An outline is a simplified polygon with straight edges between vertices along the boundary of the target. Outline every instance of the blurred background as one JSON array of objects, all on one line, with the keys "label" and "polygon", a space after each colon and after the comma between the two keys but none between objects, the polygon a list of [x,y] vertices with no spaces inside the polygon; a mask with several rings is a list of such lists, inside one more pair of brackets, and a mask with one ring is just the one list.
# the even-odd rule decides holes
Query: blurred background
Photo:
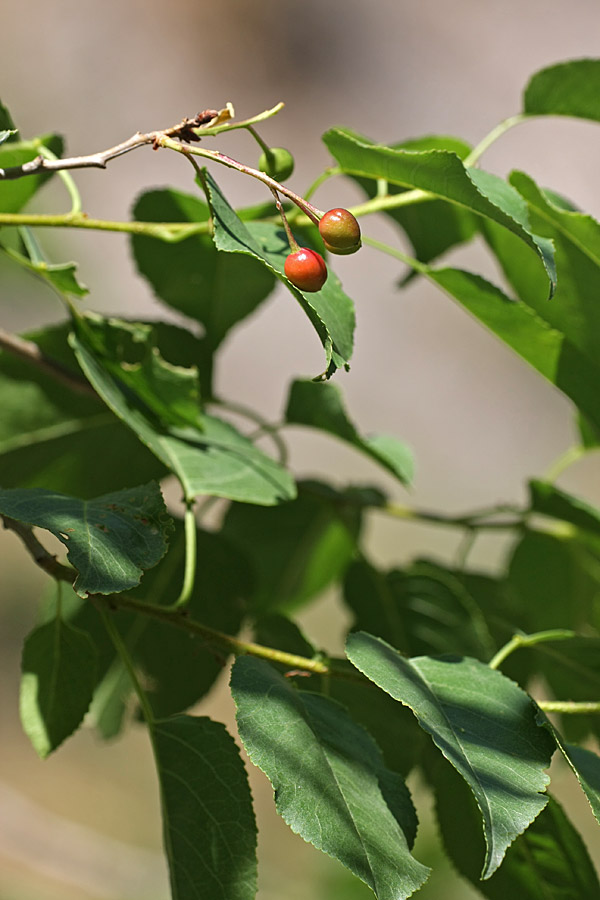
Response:
[{"label": "blurred background", "polygon": [[[233,103],[241,119],[285,100],[286,109],[260,129],[266,141],[292,150],[297,168],[289,184],[301,193],[330,161],[319,135],[333,125],[343,125],[385,142],[432,133],[457,135],[475,144],[502,119],[519,111],[522,90],[533,71],[564,59],[599,55],[600,10],[595,0],[482,3],[478,0],[424,1],[290,0],[286,2],[106,0],[100,5],[80,0],[3,0],[0,36],[0,93],[25,137],[53,130],[65,135],[69,156],[109,148],[133,133],[166,127],[203,109]],[[364,433],[381,429],[404,439],[415,451],[418,478],[408,499],[367,462],[333,440],[293,432],[292,462],[297,473],[348,482],[377,482],[401,502],[458,513],[474,507],[523,500],[525,479],[540,474],[573,442],[571,404],[433,287],[417,280],[400,293],[398,264],[366,247],[359,255],[335,260],[335,267],[357,307],[357,343],[351,373],[338,376],[351,415]],[[106,747],[85,729],[42,764],[19,729],[18,710],[19,653],[47,580],[30,565],[14,534],[0,534],[3,597],[1,617],[0,900],[167,900],[168,890],[161,850],[157,790],[148,743],[139,727]],[[222,395],[253,405],[274,421],[280,417],[288,380],[322,371],[322,348],[287,291],[279,290],[227,339],[216,374]],[[600,216],[600,127],[567,119],[530,122],[506,134],[484,157],[482,166],[503,176],[517,167]],[[259,900],[345,899],[373,896],[335,864],[292,835],[273,812],[270,787],[260,775],[252,777],[259,819],[261,860]],[[116,234],[39,232],[50,258],[77,260],[81,279],[90,287],[89,308],[119,314],[169,317],[134,271],[127,239]],[[175,154],[153,153],[148,147],[112,162],[107,171],[76,172],[86,212],[96,217],[125,220],[136,197],[146,188],[169,185],[194,192],[190,167]],[[450,559],[458,539],[451,531],[373,518],[368,527],[369,552],[380,564],[402,563],[418,553]],[[62,319],[59,303],[32,279],[0,262],[2,327],[21,330]],[[306,632],[330,651],[339,651],[346,620],[335,596],[328,596],[302,616]],[[600,504],[599,454],[590,454],[562,476],[561,485]],[[221,170],[216,176],[233,206],[268,199],[258,182]],[[592,847],[591,816],[566,773],[558,772],[553,788],[568,802],[598,862],[598,840]],[[449,900],[479,895],[442,868],[419,896]],[[361,197],[354,185],[338,179],[328,182],[314,198],[321,208],[350,205]],[[499,275],[478,242],[448,255],[448,261],[499,279]],[[478,541],[472,560],[488,570],[499,564],[506,549],[497,538]],[[201,710],[229,723],[233,721],[224,677]],[[260,152],[248,134],[229,135],[224,151],[254,165]],[[34,200],[39,211],[66,211],[67,200],[57,179]],[[401,246],[393,226],[374,217],[362,223],[367,234]],[[424,826],[416,854],[431,865],[439,854],[436,834]],[[424,820],[430,800],[419,784],[412,783]]]}]

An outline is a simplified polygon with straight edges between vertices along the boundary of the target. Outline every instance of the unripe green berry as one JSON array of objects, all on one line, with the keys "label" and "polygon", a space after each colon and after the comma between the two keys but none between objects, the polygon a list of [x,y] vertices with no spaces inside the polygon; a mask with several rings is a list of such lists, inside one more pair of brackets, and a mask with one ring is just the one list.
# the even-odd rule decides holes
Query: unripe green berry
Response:
[{"label": "unripe green berry", "polygon": [[343,208],[336,208],[325,212],[319,222],[319,231],[326,245],[331,252],[354,252],[360,248],[361,233],[359,223],[352,213]]},{"label": "unripe green berry", "polygon": [[300,248],[299,250],[289,254],[285,262],[284,269],[285,274],[291,283],[301,290],[307,292],[317,292],[323,287],[328,275],[326,264],[322,256],[309,248]]},{"label": "unripe green berry", "polygon": [[291,153],[285,148],[278,147],[269,149],[269,152],[264,152],[260,157],[258,165],[259,170],[263,172],[279,182],[284,181],[290,177],[294,169],[294,159]]}]

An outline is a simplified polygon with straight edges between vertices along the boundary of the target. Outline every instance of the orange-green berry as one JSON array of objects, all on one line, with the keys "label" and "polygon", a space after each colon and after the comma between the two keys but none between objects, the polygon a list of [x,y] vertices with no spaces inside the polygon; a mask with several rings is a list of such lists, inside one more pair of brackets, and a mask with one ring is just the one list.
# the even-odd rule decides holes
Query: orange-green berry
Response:
[{"label": "orange-green berry", "polygon": [[319,231],[328,249],[332,252],[354,252],[359,249],[361,242],[361,232],[359,224],[354,215],[344,208],[336,208],[325,212],[319,222]]}]

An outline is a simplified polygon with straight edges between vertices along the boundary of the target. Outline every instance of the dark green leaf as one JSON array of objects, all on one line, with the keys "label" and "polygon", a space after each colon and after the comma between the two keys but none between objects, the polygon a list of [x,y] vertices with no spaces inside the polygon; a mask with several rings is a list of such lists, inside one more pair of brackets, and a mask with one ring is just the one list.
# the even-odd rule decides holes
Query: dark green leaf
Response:
[{"label": "dark green leaf", "polygon": [[586,420],[583,416],[579,415],[577,418],[577,425],[582,446],[587,450],[592,450],[597,449],[600,445],[600,426],[596,426]]},{"label": "dark green leaf", "polygon": [[291,250],[283,228],[269,223],[244,223],[229,205],[211,176],[206,174],[214,221],[214,240],[218,249],[229,253],[250,255],[259,260],[280,278],[299,302],[315,329],[325,349],[328,373],[348,363],[352,353],[355,318],[352,301],[342,291],[339,281],[331,271],[323,288],[317,293],[304,293],[293,287],[284,274],[284,263]]},{"label": "dark green leaf", "polygon": [[341,392],[337,385],[330,383],[318,383],[313,381],[297,380],[291,386],[285,416],[288,423],[309,426],[332,434],[349,443],[373,459],[406,484],[411,482],[414,470],[414,464],[412,454],[406,446],[393,437],[381,434],[361,437],[346,413]]},{"label": "dark green leaf", "polygon": [[531,509],[537,513],[566,521],[578,528],[596,534],[600,534],[600,510],[580,499],[556,487],[551,483],[533,480],[529,484]]},{"label": "dark green leaf", "polygon": [[[35,175],[31,175],[12,180],[1,180],[0,185],[0,211],[4,213],[15,213],[20,211],[27,203],[41,186],[53,173],[43,172]],[[26,142],[8,141],[0,146],[0,168],[5,169],[20,166],[39,155],[38,142],[50,149],[57,156],[62,156],[63,144],[62,138],[57,135],[44,135],[33,141]]]},{"label": "dark green leaf", "polygon": [[[109,412],[99,398],[70,388],[29,363],[2,350],[0,354],[0,402],[4,413],[0,417],[0,461],[3,487],[42,487],[87,498],[96,494],[128,487],[163,475],[168,470],[136,438],[131,431]],[[57,362],[77,379],[82,377],[72,352],[67,343],[68,325],[62,324],[25,336],[38,346],[44,355]]]},{"label": "dark green leaf", "polygon": [[351,174],[384,179],[407,188],[420,189],[432,194],[435,198],[444,200],[498,223],[516,235],[537,253],[545,268],[552,294],[557,279],[551,242],[532,233],[529,227],[526,205],[518,193],[498,177],[477,169],[467,169],[457,155],[451,151],[434,150],[417,152],[395,149],[381,145],[369,145],[349,132],[336,128],[325,133],[323,139],[343,171]]},{"label": "dark green leaf", "polygon": [[[275,285],[275,278],[266,268],[254,259],[237,255],[229,255],[217,252],[211,236],[207,233],[195,235],[177,243],[167,243],[139,235],[132,236],[132,249],[139,270],[150,282],[157,296],[167,304],[203,324],[209,346],[214,350],[233,326],[252,312],[268,295]],[[195,197],[172,190],[157,190],[145,193],[136,202],[133,212],[135,219],[156,222],[208,222],[210,208]]]},{"label": "dark green leaf", "polygon": [[547,805],[524,833],[517,838],[507,852],[503,864],[490,879],[480,882],[479,875],[485,848],[479,824],[480,817],[475,800],[453,768],[438,757],[439,761],[428,772],[435,788],[437,817],[446,850],[459,872],[470,881],[490,900],[506,900],[507,896],[522,900],[591,900],[600,896],[598,879],[584,843],[556,800],[550,797]]},{"label": "dark green leaf", "polygon": [[244,766],[235,743],[222,724],[203,717],[177,716],[154,723],[151,727],[156,762],[161,789],[165,851],[168,859],[173,900],[253,900],[256,892],[256,828],[250,791]]},{"label": "dark green leaf", "polygon": [[66,546],[68,559],[78,573],[73,587],[82,598],[89,593],[113,594],[126,590],[138,584],[143,572],[155,565],[167,551],[167,536],[172,526],[158,485],[151,483],[133,489],[107,494],[90,501],[86,501],[42,489],[18,489],[0,490],[0,513],[27,525],[41,527],[51,532]]},{"label": "dark green leaf", "polygon": [[[165,626],[163,622],[143,617],[144,627],[132,649],[132,654],[148,677],[147,695],[156,717],[162,717],[187,709],[207,693],[223,670],[226,659],[199,637],[184,629]],[[239,631],[245,609],[245,602],[250,590],[251,576],[247,562],[219,535],[198,529],[196,567],[194,589],[186,610],[191,618],[209,627],[233,636]],[[184,555],[183,527],[179,524],[165,559],[145,576],[141,584],[131,596],[139,601],[167,605],[175,602],[179,594],[183,577]]]},{"label": "dark green leaf", "polygon": [[167,431],[151,419],[123,384],[104,367],[102,357],[97,357],[85,341],[74,335],[72,339],[77,358],[87,378],[104,401],[115,414],[136,433],[138,437],[179,479],[188,500],[202,493],[256,504],[271,505],[295,496],[295,486],[290,474],[230,425],[214,417],[203,416],[203,431],[190,428]]},{"label": "dark green leaf", "polygon": [[323,493],[311,490],[314,484],[308,482],[299,484],[299,496],[293,501],[268,510],[248,505],[233,504],[227,512],[222,529],[223,535],[239,548],[252,563],[256,574],[256,582],[252,600],[252,607],[260,612],[288,609],[302,605],[321,592],[333,581],[340,577],[353,556],[361,526],[361,509],[350,503],[344,507],[345,495],[332,489]]},{"label": "dark green leaf", "polygon": [[529,115],[562,115],[578,117],[600,122],[600,59],[579,59],[556,64],[539,71],[532,76],[525,90],[523,101],[523,112]]},{"label": "dark green leaf", "polygon": [[255,638],[258,643],[268,646],[275,647],[280,650],[300,656],[311,658],[315,655],[315,649],[296,624],[282,614],[273,613],[260,617],[255,624]]},{"label": "dark green leaf", "polygon": [[535,818],[547,803],[547,797],[543,793],[549,780],[544,771],[549,765],[554,746],[547,733],[536,724],[532,701],[514,682],[477,660],[457,657],[419,657],[408,660],[383,641],[364,633],[356,633],[348,637],[347,653],[352,663],[390,695],[413,710],[422,728],[431,735],[435,744],[463,777],[475,796],[483,818],[486,852],[482,878],[489,878],[501,863],[508,846]]},{"label": "dark green leaf", "polygon": [[9,131],[13,135],[10,139],[11,142],[15,142],[19,139],[15,136],[18,135],[18,130],[7,107],[0,101],[0,129]]},{"label": "dark green leaf", "polygon": [[325,697],[297,691],[267,663],[250,657],[239,657],[232,670],[232,692],[236,703],[239,733],[250,758],[267,776],[275,789],[277,810],[294,832],[338,860],[369,885],[380,900],[399,900],[410,896],[426,879],[428,870],[410,856],[403,828],[414,822],[414,813],[407,790],[399,777],[385,769],[379,750],[368,734],[351,720],[341,706]]},{"label": "dark green leaf", "polygon": [[529,530],[523,536],[514,548],[510,558],[506,578],[510,593],[504,611],[505,617],[512,621],[514,629],[531,632],[555,628],[577,629],[588,620],[590,605],[597,592],[597,584],[593,579],[587,578],[577,546],[567,537]]},{"label": "dark green leaf", "polygon": [[592,422],[600,423],[600,368],[594,364],[560,333],[546,322],[532,309],[521,301],[510,300],[501,290],[478,275],[456,269],[447,268],[439,270],[428,270],[427,276],[462,305],[540,373],[569,397]]},{"label": "dark green leaf", "polygon": [[354,614],[353,630],[367,631],[385,640],[407,655],[433,654],[450,652],[472,655],[487,659],[496,650],[483,617],[476,603],[461,583],[453,574],[430,562],[418,560],[405,570],[379,571],[366,562],[357,560],[348,570],[344,584],[344,599]]},{"label": "dark green leaf", "polygon": [[53,620],[34,629],[27,638],[23,649],[20,712],[23,728],[40,757],[45,758],[79,727],[90,704],[95,684],[97,659],[94,645],[87,634],[62,619],[58,614]]},{"label": "dark green leaf", "polygon": [[[364,726],[376,741],[381,750],[387,767],[405,777],[420,760],[424,736],[410,710],[400,705],[386,693],[380,690],[370,681],[366,679],[358,681],[354,676],[352,680],[341,678],[327,678],[322,691],[339,702],[348,710],[354,721]],[[335,660],[336,667],[341,668],[347,665],[347,671],[356,677],[356,671],[347,660]],[[307,687],[311,686],[313,679],[305,679]]]},{"label": "dark green leaf", "polygon": [[[549,685],[554,696],[558,700],[588,702],[600,697],[600,639],[589,637],[575,637],[570,639],[554,642],[550,641],[537,644],[532,647],[539,670]],[[598,715],[565,715],[561,717],[561,729],[568,738],[578,740],[583,739],[591,732],[600,737],[600,720]],[[567,603],[570,598],[567,594]]]},{"label": "dark green leaf", "polygon": [[[88,711],[87,720],[105,740],[114,737],[120,732],[124,721],[127,702],[133,690],[130,677],[118,655],[102,618],[93,604],[79,597],[73,591],[62,592],[59,596],[48,597],[41,610],[41,623],[52,623],[60,612],[61,617],[72,627],[87,634],[93,645],[95,659],[97,663],[93,697]],[[149,619],[120,609],[113,617],[113,624],[119,632],[128,651],[131,655]],[[147,575],[155,573],[152,568]]]}]

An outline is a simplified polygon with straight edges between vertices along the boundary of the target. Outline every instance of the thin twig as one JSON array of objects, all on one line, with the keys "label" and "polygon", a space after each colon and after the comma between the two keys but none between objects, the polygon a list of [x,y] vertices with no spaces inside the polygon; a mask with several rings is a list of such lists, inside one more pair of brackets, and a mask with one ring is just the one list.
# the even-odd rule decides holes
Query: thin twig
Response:
[{"label": "thin twig", "polygon": [[2,521],[5,529],[13,531],[22,541],[35,563],[44,571],[58,581],[64,581],[72,585],[78,573],[73,569],[60,563],[55,556],[49,553],[32,532],[31,528],[9,517],[1,516]]},{"label": "thin twig", "polygon": [[45,354],[35,343],[0,329],[0,348],[28,362],[43,372],[49,374],[56,380],[73,390],[83,394],[96,396],[95,392],[89,383],[80,378],[60,363]]},{"label": "thin twig", "polygon": [[72,169],[87,168],[106,168],[108,162],[141,146],[151,144],[158,147],[158,140],[164,136],[189,141],[196,141],[200,139],[196,131],[216,118],[217,110],[207,110],[192,119],[184,118],[176,125],[166,129],[144,133],[138,132],[125,141],[103,151],[87,155],[61,159],[50,159],[40,155],[21,165],[0,170],[0,180],[15,179],[45,171],[49,172]]}]

